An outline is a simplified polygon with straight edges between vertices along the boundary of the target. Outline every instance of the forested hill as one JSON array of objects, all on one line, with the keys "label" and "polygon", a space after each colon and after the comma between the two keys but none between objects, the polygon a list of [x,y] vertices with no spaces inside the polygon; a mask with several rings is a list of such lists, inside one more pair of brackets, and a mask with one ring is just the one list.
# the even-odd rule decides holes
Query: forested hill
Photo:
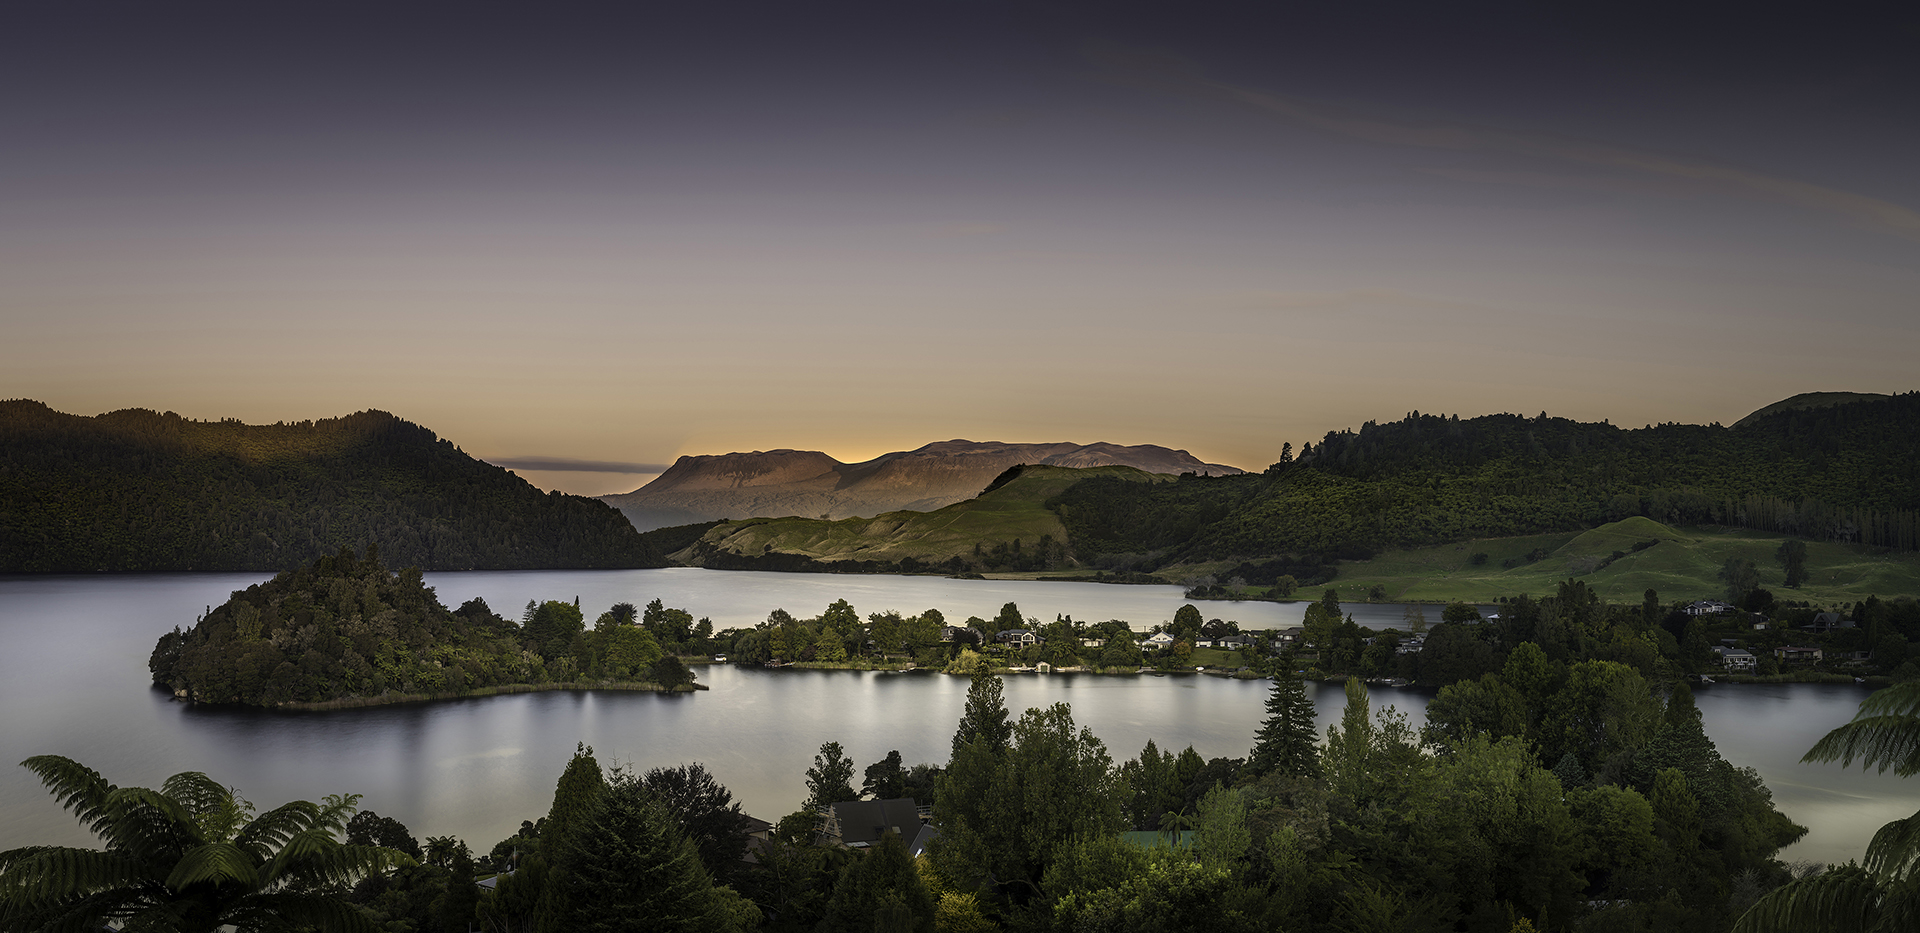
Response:
[{"label": "forested hill", "polygon": [[1829,540],[1908,549],[1920,548],[1920,392],[1821,407],[1774,407],[1733,427],[1666,424],[1630,430],[1545,416],[1492,415],[1468,419],[1415,413],[1398,422],[1333,433],[1257,476],[1183,477],[1178,483],[1140,484],[1090,477],[1047,502],[1061,517],[1076,555],[1157,554],[1157,564],[1283,554],[1352,558],[1383,548],[1585,528],[1639,514],[1670,524],[1724,524]]},{"label": "forested hill", "polygon": [[276,571],[310,562],[326,554],[376,544],[390,564],[431,570],[659,567],[667,563],[617,511],[593,499],[541,492],[512,473],[470,457],[429,430],[384,412],[370,410],[336,419],[268,425],[196,421],[136,408],[86,418],[57,412],[33,400],[0,401],[0,572],[135,571]]}]

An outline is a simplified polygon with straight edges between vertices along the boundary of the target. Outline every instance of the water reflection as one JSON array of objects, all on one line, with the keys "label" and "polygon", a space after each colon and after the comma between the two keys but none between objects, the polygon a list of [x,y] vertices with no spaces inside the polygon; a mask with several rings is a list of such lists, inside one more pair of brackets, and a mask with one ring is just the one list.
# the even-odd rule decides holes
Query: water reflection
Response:
[{"label": "water reflection", "polygon": [[[548,809],[554,784],[576,742],[594,744],[603,762],[641,768],[701,761],[756,814],[776,820],[804,798],[804,773],[821,743],[839,740],[860,768],[897,748],[908,763],[946,760],[967,681],[942,675],[703,668],[698,676],[713,689],[690,696],[568,691],[322,713],[287,713],[187,706],[148,686],[145,663],[156,636],[260,578],[249,574],[0,579],[0,710],[0,763],[49,752],[77,758],[119,783],[152,785],[177,770],[203,770],[263,805],[350,791],[366,795],[363,805],[406,823],[418,836],[456,834],[477,847],[489,846]],[[496,609],[512,613],[529,598],[580,597],[585,608],[659,597],[725,624],[751,624],[776,605],[811,614],[843,595],[862,611],[940,609],[951,617],[991,614],[1012,598],[1030,615],[1128,619],[1138,624],[1169,618],[1180,602],[1178,590],[1077,584],[1003,583],[916,578],[649,571],[431,575],[446,602],[483,594]],[[1849,719],[1867,691],[1850,685],[1714,686],[1697,693],[1708,731],[1729,761],[1760,769],[1784,812],[1814,831],[1786,857],[1828,861],[1856,857],[1879,824],[1920,810],[1920,782],[1797,761],[1823,732]],[[1066,701],[1118,759],[1133,758],[1148,739],[1175,751],[1191,743],[1203,757],[1244,755],[1263,716],[1267,683],[1191,675],[1105,677],[1070,675],[1013,675],[1006,680],[1006,701],[1015,710]],[[31,843],[91,843],[24,769],[0,766],[0,849]],[[1418,726],[1427,696],[1416,689],[1376,688],[1374,707],[1397,706]],[[1343,700],[1338,684],[1309,685],[1322,729],[1338,717]]]}]

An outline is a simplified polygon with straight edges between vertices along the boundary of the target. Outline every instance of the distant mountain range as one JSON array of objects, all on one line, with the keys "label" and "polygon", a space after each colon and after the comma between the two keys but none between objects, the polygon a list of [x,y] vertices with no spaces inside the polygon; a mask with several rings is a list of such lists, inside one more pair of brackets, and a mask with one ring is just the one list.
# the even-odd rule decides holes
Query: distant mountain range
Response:
[{"label": "distant mountain range", "polygon": [[617,512],[590,498],[544,493],[509,471],[472,458],[431,431],[382,411],[366,411],[339,418],[270,425],[198,421],[138,408],[87,417],[58,412],[34,400],[0,400],[0,572],[281,571],[347,548],[360,552],[374,544],[387,565],[435,570],[659,567],[666,562]]},{"label": "distant mountain range", "polygon": [[1153,445],[976,442],[958,439],[929,444],[911,451],[891,452],[864,462],[846,464],[822,452],[787,449],[682,457],[660,476],[634,492],[599,497],[620,510],[640,530],[734,518],[798,516],[835,519],[904,510],[930,511],[975,497],[1000,473],[1021,464],[1066,467],[1127,466],[1158,474],[1240,475],[1246,470],[1202,462],[1187,452]]}]

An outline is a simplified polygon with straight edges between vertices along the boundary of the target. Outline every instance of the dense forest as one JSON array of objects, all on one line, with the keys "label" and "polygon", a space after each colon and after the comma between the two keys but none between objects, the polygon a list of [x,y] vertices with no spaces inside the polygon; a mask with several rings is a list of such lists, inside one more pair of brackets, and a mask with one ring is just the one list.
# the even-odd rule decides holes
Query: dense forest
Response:
[{"label": "dense forest", "polygon": [[1665,424],[1633,429],[1541,416],[1491,415],[1469,419],[1413,413],[1398,422],[1331,433],[1259,474],[1225,477],[1182,476],[1178,483],[1144,484],[1097,477],[1086,479],[1047,501],[1069,530],[1072,548],[1082,560],[1123,554],[1143,569],[1175,563],[1292,554],[1310,563],[1366,557],[1378,549],[1587,528],[1639,514],[1669,524],[1716,524],[1788,533],[1808,538],[1910,550],[1920,548],[1920,392],[1826,407],[1761,412],[1733,427]]},{"label": "dense forest", "polygon": [[589,629],[578,604],[554,600],[528,604],[518,625],[499,616],[478,597],[450,612],[423,582],[418,568],[389,572],[371,546],[362,558],[344,550],[240,591],[188,629],[177,629],[160,637],[149,663],[154,680],[195,701],[268,706],[459,695],[507,687],[561,684],[605,686],[642,685],[665,689],[691,689],[692,674],[670,653],[711,632],[710,624],[654,601],[643,614],[629,603],[612,606]]},{"label": "dense forest", "polygon": [[271,571],[308,562],[342,548],[376,544],[394,564],[435,570],[659,567],[667,563],[616,510],[589,498],[543,493],[510,472],[470,457],[429,430],[384,412],[367,411],[335,419],[268,425],[196,421],[135,408],[89,417],[62,414],[31,400],[0,401],[0,572],[193,571]]}]

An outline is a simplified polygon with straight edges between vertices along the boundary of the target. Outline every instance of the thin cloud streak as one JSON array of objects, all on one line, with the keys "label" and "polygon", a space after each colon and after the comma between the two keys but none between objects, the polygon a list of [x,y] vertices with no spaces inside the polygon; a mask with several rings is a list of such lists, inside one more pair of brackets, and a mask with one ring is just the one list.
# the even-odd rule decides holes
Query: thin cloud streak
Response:
[{"label": "thin cloud streak", "polygon": [[587,472],[641,474],[658,474],[668,469],[667,465],[545,457],[525,457],[521,458],[490,458],[485,461],[505,469],[558,472]]},{"label": "thin cloud streak", "polygon": [[[1182,92],[1231,101],[1330,134],[1396,147],[1507,153],[1706,184],[1721,190],[1761,200],[1787,204],[1847,219],[1860,225],[1920,243],[1920,212],[1893,203],[1838,189],[1719,164],[1590,141],[1458,124],[1410,124],[1367,115],[1352,109],[1244,87],[1207,78],[1189,63],[1163,54],[1107,45],[1090,46],[1087,56],[1109,70],[1101,76],[1121,84]],[[1499,174],[1487,173],[1474,180],[1502,182]],[[1528,176],[1520,183],[1537,185],[1538,176]]]}]

